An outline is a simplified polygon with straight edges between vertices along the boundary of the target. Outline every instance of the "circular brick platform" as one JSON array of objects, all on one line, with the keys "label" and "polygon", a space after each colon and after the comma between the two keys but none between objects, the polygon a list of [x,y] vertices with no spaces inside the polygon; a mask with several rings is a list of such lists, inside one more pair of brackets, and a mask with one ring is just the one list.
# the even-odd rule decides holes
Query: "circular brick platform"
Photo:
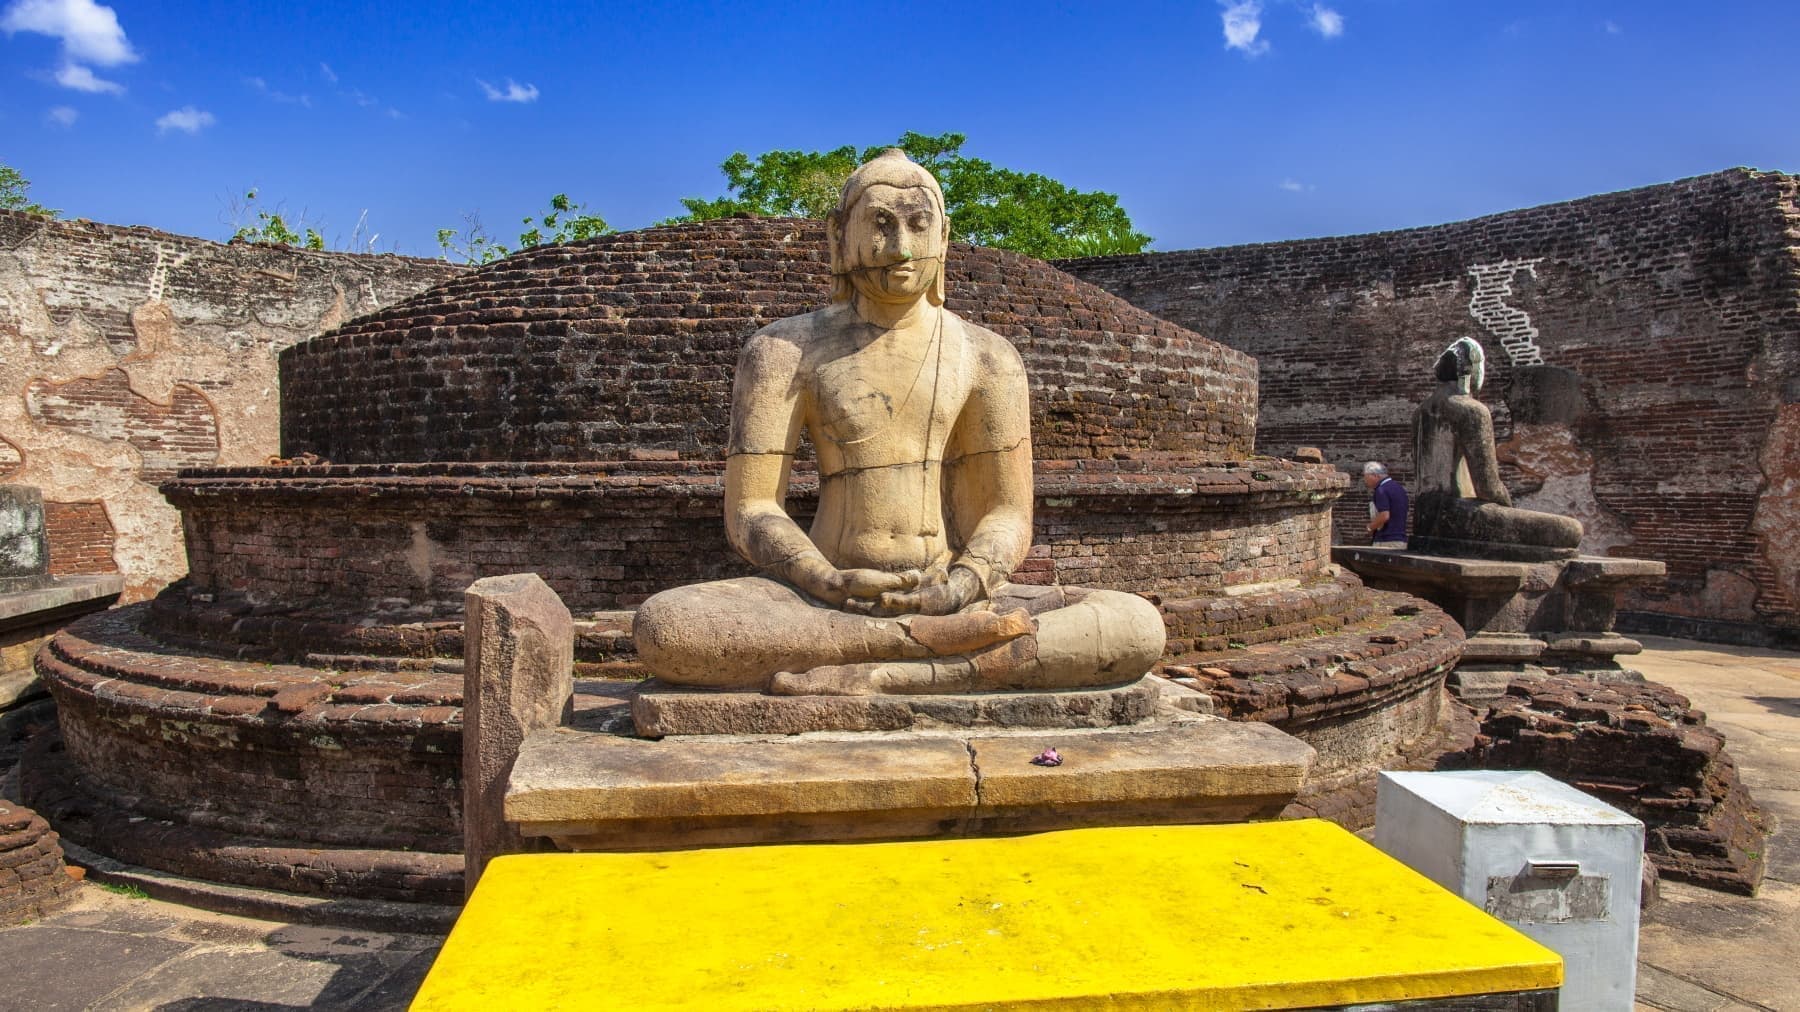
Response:
[{"label": "circular brick platform", "polygon": [[318,895],[454,903],[461,897],[460,818],[460,674],[424,667],[325,668],[224,659],[166,645],[140,631],[150,606],[139,604],[78,620],[51,640],[35,661],[58,706],[59,733],[36,740],[21,762],[22,791],[72,841],[130,863],[220,882]]},{"label": "circular brick platform", "polygon": [[[1236,642],[1189,654],[1182,664],[1164,666],[1164,673],[1192,677],[1194,686],[1211,694],[1219,713],[1232,719],[1268,722],[1313,745],[1318,753],[1308,784],[1289,815],[1327,818],[1354,829],[1373,824],[1375,773],[1381,769],[1428,768],[1438,755],[1468,746],[1475,729],[1444,693],[1444,679],[1461,652],[1462,630],[1439,609],[1406,594],[1367,590],[1346,576],[1334,591],[1322,586],[1313,593],[1336,607],[1336,611],[1315,613],[1312,635],[1296,635],[1281,624],[1268,625],[1269,635],[1255,644]],[[1305,602],[1286,605],[1305,614]]]},{"label": "circular brick platform", "polygon": [[34,919],[61,907],[71,900],[78,883],[66,873],[58,834],[52,831],[46,821],[32,810],[0,799],[0,927]]},{"label": "circular brick platform", "polygon": [[[162,488],[184,514],[191,574],[157,609],[157,627],[264,643],[287,621],[308,625],[297,637],[308,650],[424,655],[461,649],[427,627],[434,620],[460,620],[463,589],[480,577],[530,570],[539,573],[576,613],[629,608],[667,587],[750,572],[725,541],[722,516],[723,464],[618,462],[582,464],[403,464],[190,471]],[[1329,571],[1329,503],[1343,493],[1344,476],[1328,466],[1258,458],[1243,462],[1100,460],[1038,462],[1035,548],[1013,577],[1023,583],[1068,583],[1184,598],[1258,585],[1317,581]],[[801,473],[790,492],[790,509],[805,524],[816,499],[816,479]],[[230,626],[200,616],[242,603]],[[1294,616],[1332,609],[1295,601]],[[1190,608],[1188,623],[1206,627],[1207,613]],[[372,630],[401,625],[412,631],[387,635]]]}]

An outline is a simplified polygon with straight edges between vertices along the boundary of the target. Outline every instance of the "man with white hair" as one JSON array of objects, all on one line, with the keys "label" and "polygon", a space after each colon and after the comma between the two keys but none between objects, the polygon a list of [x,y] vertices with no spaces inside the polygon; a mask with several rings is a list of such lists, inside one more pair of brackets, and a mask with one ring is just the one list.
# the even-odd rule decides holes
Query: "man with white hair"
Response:
[{"label": "man with white hair", "polygon": [[1367,528],[1374,548],[1407,549],[1406,527],[1408,511],[1408,496],[1403,486],[1390,476],[1385,465],[1377,461],[1368,461],[1363,468],[1364,484],[1372,490],[1369,521]]}]

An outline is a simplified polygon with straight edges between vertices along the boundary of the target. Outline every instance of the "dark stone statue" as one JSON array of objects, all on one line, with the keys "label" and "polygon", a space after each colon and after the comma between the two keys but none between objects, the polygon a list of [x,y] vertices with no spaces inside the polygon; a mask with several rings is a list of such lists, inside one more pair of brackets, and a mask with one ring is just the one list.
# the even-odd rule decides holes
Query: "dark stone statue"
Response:
[{"label": "dark stone statue", "polygon": [[1448,347],[1435,363],[1436,389],[1414,414],[1416,493],[1412,550],[1424,553],[1528,561],[1577,556],[1583,525],[1573,518],[1515,507],[1499,476],[1491,411],[1473,395],[1483,386],[1485,357],[1478,342],[1464,336]]}]

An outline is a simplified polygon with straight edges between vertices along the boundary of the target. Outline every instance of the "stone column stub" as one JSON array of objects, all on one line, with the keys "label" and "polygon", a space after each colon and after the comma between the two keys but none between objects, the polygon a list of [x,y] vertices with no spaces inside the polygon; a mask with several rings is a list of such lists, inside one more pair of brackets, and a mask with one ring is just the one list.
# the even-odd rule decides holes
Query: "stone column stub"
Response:
[{"label": "stone column stub", "polygon": [[508,781],[524,737],[531,731],[563,724],[573,710],[573,621],[570,613],[556,593],[535,572],[483,578],[465,590],[465,653],[463,735],[465,890],[471,893],[490,857],[527,848],[521,836],[504,821],[503,804]]}]

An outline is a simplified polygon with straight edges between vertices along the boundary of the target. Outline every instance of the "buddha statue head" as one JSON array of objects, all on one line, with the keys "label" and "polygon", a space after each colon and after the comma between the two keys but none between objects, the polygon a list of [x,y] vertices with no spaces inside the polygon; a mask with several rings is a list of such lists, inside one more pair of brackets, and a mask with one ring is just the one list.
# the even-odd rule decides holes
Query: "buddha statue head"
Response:
[{"label": "buddha statue head", "polygon": [[949,238],[949,222],[941,189],[936,179],[897,148],[889,148],[857,169],[845,182],[837,208],[827,217],[834,303],[848,302],[858,295],[879,302],[911,302],[923,295],[934,305],[944,304],[944,264]]},{"label": "buddha statue head", "polygon": [[1471,394],[1480,390],[1485,383],[1485,354],[1479,343],[1470,337],[1464,336],[1457,339],[1440,354],[1434,366],[1435,378],[1441,382],[1457,384],[1459,392]]}]

